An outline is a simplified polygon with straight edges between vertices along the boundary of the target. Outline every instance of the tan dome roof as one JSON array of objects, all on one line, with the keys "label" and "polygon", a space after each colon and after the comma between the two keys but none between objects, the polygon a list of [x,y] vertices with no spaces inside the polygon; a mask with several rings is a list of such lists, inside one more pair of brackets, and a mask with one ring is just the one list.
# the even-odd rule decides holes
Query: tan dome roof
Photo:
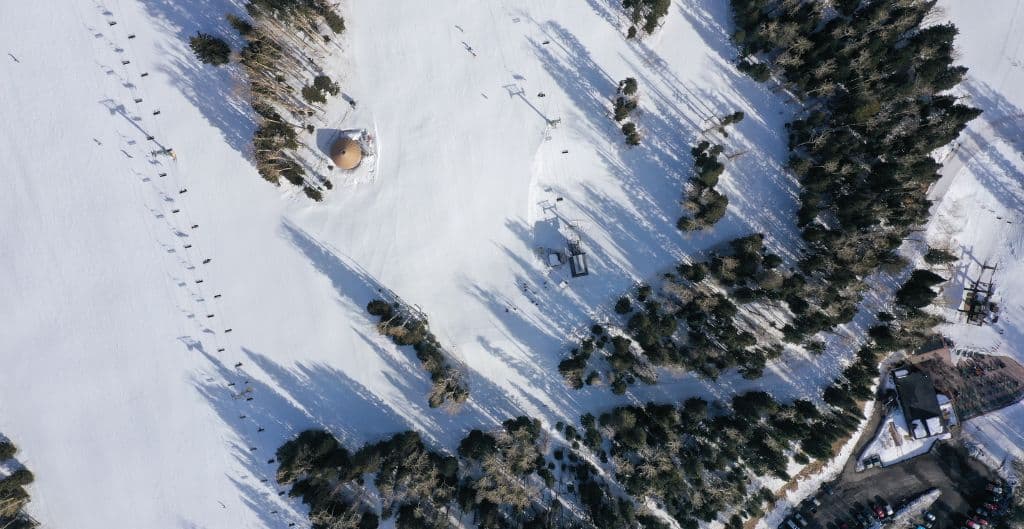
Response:
[{"label": "tan dome roof", "polygon": [[330,155],[332,160],[337,167],[344,170],[349,170],[355,168],[360,164],[362,156],[362,150],[358,142],[344,135],[336,141],[332,146],[330,150]]}]

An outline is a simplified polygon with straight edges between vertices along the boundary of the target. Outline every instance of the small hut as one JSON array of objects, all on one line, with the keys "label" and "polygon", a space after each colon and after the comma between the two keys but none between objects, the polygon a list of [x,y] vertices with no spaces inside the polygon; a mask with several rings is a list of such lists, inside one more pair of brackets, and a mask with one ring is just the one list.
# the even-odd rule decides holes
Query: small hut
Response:
[{"label": "small hut", "polygon": [[330,151],[330,156],[335,166],[343,170],[350,170],[356,168],[361,162],[363,155],[363,151],[359,143],[355,140],[347,136],[342,136],[332,144]]}]

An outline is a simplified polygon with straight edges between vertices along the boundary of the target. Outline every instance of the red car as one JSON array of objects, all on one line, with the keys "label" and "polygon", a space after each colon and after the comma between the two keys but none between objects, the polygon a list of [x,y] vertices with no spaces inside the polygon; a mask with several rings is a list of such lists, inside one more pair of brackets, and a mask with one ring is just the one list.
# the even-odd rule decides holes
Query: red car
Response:
[{"label": "red car", "polygon": [[994,511],[998,510],[998,506],[992,503],[985,503],[984,505],[985,509],[989,510],[990,511]]},{"label": "red car", "polygon": [[989,522],[985,519],[980,517],[976,517],[971,520],[973,521],[981,526],[988,526]]},{"label": "red car", "polygon": [[886,515],[886,513],[883,507],[879,505],[874,505],[873,504],[872,509],[876,516],[879,520],[884,519]]}]

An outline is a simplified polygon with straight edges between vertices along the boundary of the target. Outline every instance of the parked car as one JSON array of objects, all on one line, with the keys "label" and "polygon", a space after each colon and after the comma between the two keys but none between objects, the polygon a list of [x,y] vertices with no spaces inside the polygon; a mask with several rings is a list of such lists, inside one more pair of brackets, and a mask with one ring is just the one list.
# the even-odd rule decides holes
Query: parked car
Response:
[{"label": "parked car", "polygon": [[980,529],[981,526],[972,520],[971,521],[970,519],[966,521],[967,528],[970,529]]},{"label": "parked car", "polygon": [[989,524],[988,520],[984,518],[979,516],[975,516],[973,519],[975,522],[982,526],[988,526]]},{"label": "parked car", "polygon": [[934,522],[936,519],[935,515],[929,511],[926,511],[923,513],[924,517],[927,521]]},{"label": "parked car", "polygon": [[799,524],[803,527],[807,527],[808,523],[806,519],[801,513],[797,512],[794,515],[794,517]]},{"label": "parked car", "polygon": [[801,528],[797,526],[792,519],[787,519],[786,522],[788,529],[799,529]]},{"label": "parked car", "polygon": [[1000,508],[995,504],[990,502],[983,505],[986,510],[991,511],[996,511]]},{"label": "parked car", "polygon": [[876,517],[880,520],[885,518],[886,513],[883,507],[879,505],[872,505],[872,509]]},{"label": "parked car", "polygon": [[887,516],[891,516],[894,515],[894,510],[892,506],[888,503],[885,503],[883,506],[885,510]]}]

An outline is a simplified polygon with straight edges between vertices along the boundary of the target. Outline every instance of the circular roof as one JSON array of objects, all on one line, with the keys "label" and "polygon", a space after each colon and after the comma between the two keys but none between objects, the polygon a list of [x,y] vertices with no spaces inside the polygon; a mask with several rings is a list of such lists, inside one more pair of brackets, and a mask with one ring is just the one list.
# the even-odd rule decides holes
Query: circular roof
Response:
[{"label": "circular roof", "polygon": [[362,156],[362,150],[358,142],[346,136],[342,136],[332,146],[330,150],[330,156],[335,165],[339,168],[345,170],[349,170],[356,167],[360,164]]}]

